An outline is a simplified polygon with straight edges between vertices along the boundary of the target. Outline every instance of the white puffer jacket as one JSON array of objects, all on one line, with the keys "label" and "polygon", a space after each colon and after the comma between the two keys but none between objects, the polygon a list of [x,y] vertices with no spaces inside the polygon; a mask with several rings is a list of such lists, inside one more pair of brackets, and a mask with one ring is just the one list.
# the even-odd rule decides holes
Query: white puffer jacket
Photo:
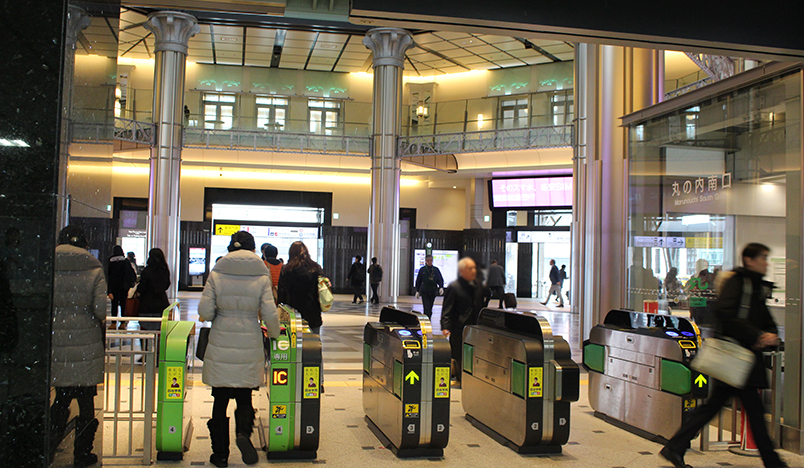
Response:
[{"label": "white puffer jacket", "polygon": [[101,263],[86,250],[69,245],[61,245],[56,248],[54,288],[54,315],[52,333],[52,354],[51,385],[60,387],[97,385],[103,383],[104,359],[103,327],[106,315],[107,298],[105,278]]},{"label": "white puffer jacket", "polygon": [[272,284],[269,271],[262,260],[253,252],[241,250],[230,253],[218,261],[209,276],[198,309],[200,318],[205,321],[213,321],[205,354],[202,378],[204,383],[213,387],[246,388],[256,388],[263,382],[265,357],[259,319],[260,315],[266,326],[270,337],[279,337],[280,326],[272,292]]}]

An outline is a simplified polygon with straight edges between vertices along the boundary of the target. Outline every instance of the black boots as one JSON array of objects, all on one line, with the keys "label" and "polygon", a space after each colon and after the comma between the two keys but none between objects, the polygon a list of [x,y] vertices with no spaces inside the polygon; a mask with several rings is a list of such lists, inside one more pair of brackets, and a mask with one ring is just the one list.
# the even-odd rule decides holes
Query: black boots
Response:
[{"label": "black boots", "polygon": [[243,461],[246,465],[252,465],[258,463],[258,454],[251,441],[250,437],[253,431],[253,427],[255,414],[253,408],[237,408],[235,412],[236,436],[236,443],[241,452]]},{"label": "black boots", "polygon": [[93,444],[96,432],[99,426],[99,420],[95,418],[89,420],[78,419],[76,422],[76,432],[74,450],[74,468],[85,468],[97,463],[98,459],[97,455],[93,453]]},{"label": "black boots", "polygon": [[219,468],[223,468],[228,467],[229,445],[230,441],[229,436],[229,418],[221,418],[219,419],[211,419],[206,423],[209,429],[212,449],[213,453],[210,457],[210,463]]}]

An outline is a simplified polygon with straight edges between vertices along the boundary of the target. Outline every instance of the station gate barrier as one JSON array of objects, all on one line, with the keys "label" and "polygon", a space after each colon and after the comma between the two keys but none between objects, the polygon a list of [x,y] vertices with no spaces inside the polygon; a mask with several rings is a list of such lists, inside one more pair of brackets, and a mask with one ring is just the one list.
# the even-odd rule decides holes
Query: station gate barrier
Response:
[{"label": "station gate barrier", "polygon": [[449,342],[442,336],[434,336],[429,318],[421,314],[384,307],[381,312],[378,323],[368,323],[364,330],[363,401],[366,422],[376,437],[398,457],[440,457],[449,440],[450,395],[450,370],[451,356]]},{"label": "station gate barrier", "polygon": [[320,402],[323,386],[321,341],[318,334],[314,334],[298,312],[284,304],[279,306],[282,333],[280,337],[270,339],[268,353],[269,363],[267,367],[267,391],[261,394],[268,399],[259,401],[259,406],[269,411],[258,411],[258,432],[261,444],[269,459],[315,459],[319,445],[320,421]]},{"label": "station gate barrier", "polygon": [[709,377],[692,370],[689,365],[701,345],[700,333],[695,323],[684,317],[612,309],[606,316],[603,323],[594,327],[583,347],[583,363],[589,374],[589,402],[598,417],[651,440],[666,441],[680,428],[686,414],[695,408],[709,394]]},{"label": "station gate barrier", "polygon": [[560,453],[570,434],[570,404],[579,398],[579,366],[572,360],[569,344],[562,337],[553,335],[548,319],[532,313],[487,308],[480,311],[478,324],[464,328],[463,340],[462,399],[467,419],[476,427],[499,442],[522,454]]}]

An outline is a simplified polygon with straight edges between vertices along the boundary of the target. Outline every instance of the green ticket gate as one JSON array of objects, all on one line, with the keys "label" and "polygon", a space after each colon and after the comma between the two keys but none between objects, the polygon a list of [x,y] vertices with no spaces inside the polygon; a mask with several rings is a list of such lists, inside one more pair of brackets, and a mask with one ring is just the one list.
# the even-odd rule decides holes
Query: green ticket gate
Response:
[{"label": "green ticket gate", "polygon": [[381,310],[380,323],[368,323],[364,330],[363,402],[368,426],[381,442],[399,457],[441,457],[449,439],[450,379],[450,367],[451,357],[449,344],[445,338],[434,336],[429,319],[424,315],[386,307]]},{"label": "green ticket gate", "polygon": [[478,324],[464,328],[462,399],[467,419],[476,427],[500,443],[522,454],[560,453],[570,434],[570,403],[579,400],[579,366],[572,360],[570,346],[561,336],[554,336],[548,320],[532,313],[483,308],[479,316]]},{"label": "green ticket gate", "polygon": [[313,334],[299,313],[287,306],[280,304],[280,316],[287,315],[288,320],[282,320],[283,331],[281,337],[270,340],[269,358],[270,362],[267,368],[267,402],[263,401],[262,405],[267,411],[258,411],[258,426],[261,443],[269,459],[316,459],[319,442],[320,414],[320,403],[322,384],[322,364],[321,343],[319,335]]},{"label": "green ticket gate", "polygon": [[708,376],[696,372],[688,366],[700,347],[700,333],[695,323],[684,317],[654,314],[622,310],[612,310],[606,316],[603,323],[592,328],[589,340],[584,341],[583,362],[589,374],[589,402],[597,417],[651,440],[666,441],[680,428],[686,414],[696,407],[699,399],[707,398],[709,391]]},{"label": "green ticket gate", "polygon": [[195,333],[195,322],[170,320],[171,311],[178,310],[178,301],[164,310],[159,343],[159,356],[156,440],[157,460],[182,460],[184,451],[188,451],[193,429],[191,414],[187,401],[189,366],[193,358],[193,351],[190,346],[190,339]]}]

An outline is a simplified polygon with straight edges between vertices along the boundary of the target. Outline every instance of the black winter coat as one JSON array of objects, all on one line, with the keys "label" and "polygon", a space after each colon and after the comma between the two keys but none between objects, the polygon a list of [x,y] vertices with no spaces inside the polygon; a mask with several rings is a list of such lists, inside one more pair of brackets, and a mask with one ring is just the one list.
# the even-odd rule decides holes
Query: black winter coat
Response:
[{"label": "black winter coat", "polygon": [[[170,304],[166,292],[171,283],[169,272],[165,269],[158,268],[147,266],[142,273],[140,282],[137,288],[137,292],[140,300],[139,315],[147,317],[161,317],[163,312]],[[125,267],[131,269],[130,264]]]},{"label": "black winter coat", "polygon": [[321,308],[318,295],[318,277],[324,274],[320,267],[315,272],[301,266],[291,270],[286,264],[282,269],[279,279],[277,291],[278,302],[289,306],[298,311],[311,328],[316,328],[322,326]]},{"label": "black winter coat", "polygon": [[[715,306],[715,312],[720,328],[721,335],[735,339],[744,347],[755,352],[757,360],[746,385],[755,388],[768,388],[768,382],[761,350],[755,350],[754,346],[762,334],[766,332],[778,334],[778,329],[766,304],[766,298],[769,293],[770,283],[763,281],[761,274],[742,268],[737,268],[734,275],[723,284],[720,295]],[[744,282],[746,277],[752,281],[752,294],[750,302],[750,310],[747,320],[739,318]]]},{"label": "black winter coat", "polygon": [[112,257],[109,261],[107,272],[107,294],[113,294],[115,300],[124,300],[127,296],[128,290],[133,287],[136,282],[136,274],[130,262],[124,257]]},{"label": "black winter coat", "polygon": [[450,284],[445,294],[441,317],[441,326],[442,330],[449,330],[454,334],[460,334],[465,326],[472,325],[477,323],[479,313],[485,305],[486,288],[475,281],[470,283],[460,276],[458,279]]},{"label": "black winter coat", "polygon": [[350,285],[356,287],[361,286],[365,284],[366,276],[366,271],[365,267],[362,262],[354,262],[351,266],[350,270],[348,274],[347,279],[350,283]]}]

